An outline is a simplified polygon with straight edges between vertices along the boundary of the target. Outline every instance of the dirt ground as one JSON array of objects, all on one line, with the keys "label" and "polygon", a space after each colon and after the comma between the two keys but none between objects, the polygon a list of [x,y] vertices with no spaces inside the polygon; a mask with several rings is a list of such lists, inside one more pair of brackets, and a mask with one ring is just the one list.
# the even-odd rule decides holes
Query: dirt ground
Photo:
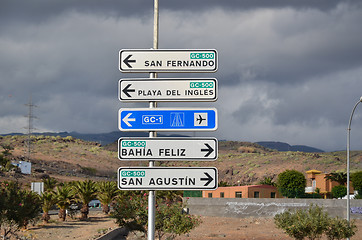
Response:
[{"label": "dirt ground", "polygon": [[[286,240],[291,239],[281,230],[276,228],[272,218],[236,218],[214,217],[201,217],[203,223],[188,234],[182,236],[178,236],[175,240],[262,240]],[[96,239],[107,231],[118,227],[111,218],[105,216],[100,212],[90,212],[90,216],[88,221],[80,221],[76,219],[68,219],[64,222],[58,221],[57,215],[52,215],[50,223],[45,225],[41,223],[34,226],[30,226],[27,230],[21,231],[20,234],[27,237],[27,239],[42,240],[68,240],[72,239],[81,240],[89,240]],[[358,234],[350,239],[354,240],[361,239],[362,227],[362,220],[357,220],[356,223],[359,230]],[[136,240],[144,239],[144,237],[130,233],[128,240]]]},{"label": "dirt ground", "polygon": [[103,234],[107,231],[118,227],[116,223],[114,223],[114,219],[107,217],[101,212],[90,212],[88,221],[81,221],[76,218],[72,219],[68,217],[65,222],[60,221],[57,215],[51,215],[51,218],[48,224],[44,224],[40,222],[34,226],[28,226],[28,229],[20,232],[21,235],[27,237],[27,239],[42,240],[68,240],[72,239],[81,240],[95,239]]}]

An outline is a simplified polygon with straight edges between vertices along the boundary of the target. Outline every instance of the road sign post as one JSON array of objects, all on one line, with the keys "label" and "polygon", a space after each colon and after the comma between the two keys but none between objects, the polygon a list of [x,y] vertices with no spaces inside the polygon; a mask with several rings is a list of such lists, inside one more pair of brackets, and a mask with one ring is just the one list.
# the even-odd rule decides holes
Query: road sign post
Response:
[{"label": "road sign post", "polygon": [[[216,72],[218,68],[218,55],[216,50],[211,49],[184,50],[158,49],[158,0],[154,0],[154,18],[153,49],[120,50],[119,55],[119,71],[126,73],[141,72],[150,73],[150,79],[119,80],[119,99],[124,102],[143,101],[149,101],[149,109],[119,109],[119,130],[124,131],[149,131],[149,139],[120,139],[120,148],[119,159],[128,158],[141,160],[140,156],[146,156],[145,159],[149,160],[149,168],[119,168],[118,175],[118,187],[122,190],[149,190],[148,205],[148,240],[154,240],[155,234],[155,190],[212,189],[217,189],[217,168],[154,168],[154,159],[148,159],[148,152],[157,152],[159,160],[177,156],[181,160],[186,160],[190,158],[205,160],[215,160],[217,156],[217,139],[199,139],[187,140],[173,139],[152,141],[156,136],[156,131],[212,131],[217,129],[217,114],[216,109],[157,109],[157,101],[217,101],[217,79],[199,79],[157,80],[157,72]],[[142,148],[130,145],[146,143],[146,147]],[[147,150],[147,154],[143,154],[143,150]],[[163,147],[159,146],[162,141]]]},{"label": "road sign post", "polygon": [[119,84],[119,93],[118,91],[119,100],[123,102],[150,101],[217,101],[217,90],[218,84],[216,78],[204,78],[202,79],[198,78],[194,79],[180,78],[158,78],[154,79],[147,78],[143,79],[120,79]]},{"label": "road sign post", "polygon": [[218,58],[217,51],[213,49],[153,49],[124,49],[119,52],[119,68],[121,72],[216,72],[218,67]]},{"label": "road sign post", "polygon": [[120,138],[118,142],[118,159],[127,161],[132,160],[148,160],[153,159],[159,161],[170,161],[174,160],[193,161],[215,161],[218,157],[218,143],[216,138],[189,138],[191,137],[175,138],[160,137],[156,138]]},{"label": "road sign post", "polygon": [[206,108],[202,109],[198,108],[130,108],[121,108],[119,111],[119,129],[122,131],[213,131],[217,129],[217,110],[214,108]]},{"label": "road sign post", "polygon": [[205,190],[203,189],[213,190],[217,188],[218,182],[218,177],[217,169],[209,167],[207,168],[196,168],[190,167],[186,168],[160,167],[154,167],[150,168],[144,167],[122,167],[118,169],[118,188],[121,190]]}]

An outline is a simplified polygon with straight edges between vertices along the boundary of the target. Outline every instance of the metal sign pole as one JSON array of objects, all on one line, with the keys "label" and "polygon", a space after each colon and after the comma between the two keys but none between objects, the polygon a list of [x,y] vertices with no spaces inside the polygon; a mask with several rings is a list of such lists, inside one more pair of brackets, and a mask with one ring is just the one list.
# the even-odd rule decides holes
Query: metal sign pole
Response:
[{"label": "metal sign pole", "polygon": [[[358,104],[362,102],[362,97],[360,97],[360,99],[355,105],[350,116],[350,117],[347,130],[347,205],[346,210],[347,210],[346,214],[346,218],[348,222],[349,225],[350,223],[350,135],[352,119],[356,108],[357,108]],[[348,240],[351,238],[347,238]]]},{"label": "metal sign pole", "polygon": [[[148,240],[154,240],[155,238],[155,213],[156,199],[155,194],[157,193],[153,190],[149,190],[148,203],[148,232],[147,237],[148,235]],[[154,23],[153,44],[153,49],[158,49],[158,31],[159,25],[158,0],[154,0]],[[157,102],[150,102],[149,105],[150,108],[157,108]],[[153,138],[158,136],[156,132],[149,132],[149,138]],[[150,73],[150,78],[157,78],[157,73]],[[154,167],[154,160],[150,160],[149,163],[149,167]]]}]

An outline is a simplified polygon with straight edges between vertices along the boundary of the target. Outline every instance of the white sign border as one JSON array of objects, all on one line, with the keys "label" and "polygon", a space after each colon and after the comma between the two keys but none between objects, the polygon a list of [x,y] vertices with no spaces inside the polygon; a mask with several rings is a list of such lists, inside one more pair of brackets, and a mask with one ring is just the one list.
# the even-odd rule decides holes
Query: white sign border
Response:
[{"label": "white sign border", "polygon": [[[118,159],[122,161],[147,161],[151,160],[162,161],[214,161],[218,159],[218,140],[214,137],[208,137],[210,138],[204,137],[159,137],[155,138],[141,137],[122,137],[118,139]],[[120,153],[121,144],[120,146],[122,140],[141,141],[148,141],[169,140],[174,140],[185,141],[189,140],[194,141],[192,140],[199,141],[214,141],[215,143],[215,157],[211,158],[179,158],[175,157],[171,158],[164,157],[166,158],[156,158],[158,157],[150,158],[121,158]]]},{"label": "white sign border", "polygon": [[[119,52],[119,70],[123,73],[137,73],[166,72],[170,73],[187,72],[200,73],[211,72],[209,73],[217,72],[218,68],[218,53],[216,49],[121,49]],[[138,69],[131,69],[133,68],[123,69],[122,70],[121,65],[122,57],[121,59],[122,52],[190,52],[188,51],[192,52],[213,51],[215,54],[215,66],[213,70],[193,70],[189,69],[181,70],[183,69],[174,70],[170,70],[164,69],[160,70],[154,69],[156,70]]]},{"label": "white sign border", "polygon": [[[218,173],[218,169],[215,167],[119,167],[117,173],[117,183],[118,189],[123,190],[167,190],[165,191],[174,190],[216,190],[218,187],[218,179],[219,181]],[[199,170],[207,169],[214,170],[215,172],[215,183],[216,184],[211,187],[199,188],[201,187],[189,188],[184,188],[180,187],[170,188],[150,187],[140,188],[121,188],[119,182],[120,184],[120,171],[123,169],[128,169],[133,170],[133,169],[137,170],[148,169],[165,169],[165,171],[172,169],[184,169],[185,171],[189,169],[201,169]]]},{"label": "white sign border", "polygon": [[[118,99],[122,102],[147,102],[151,101],[166,102],[214,102],[218,100],[218,80],[215,78],[123,78],[119,80],[118,87]],[[170,97],[171,98],[163,98],[151,97],[147,99],[125,98],[122,99],[121,93],[122,91],[121,86],[122,80],[123,82],[130,81],[146,81],[155,82],[155,81],[159,82],[166,81],[164,82],[179,81],[213,81],[215,85],[214,89],[215,93],[213,98],[192,98],[192,95],[191,97],[182,99],[180,97],[179,99]]]},{"label": "white sign border", "polygon": [[[193,107],[187,108],[174,108],[167,107],[163,108],[120,108],[118,112],[118,126],[120,131],[125,132],[148,132],[152,131],[161,132],[197,132],[216,131],[218,128],[218,112],[216,108],[197,108]],[[156,129],[152,128],[144,129],[125,129],[121,128],[121,123],[122,121],[121,116],[121,112],[124,111],[159,111],[173,111],[171,110],[180,111],[184,110],[186,111],[190,110],[191,111],[200,111],[211,110],[215,112],[215,127],[213,128],[184,128],[180,129],[176,128],[175,129],[171,128]]]}]

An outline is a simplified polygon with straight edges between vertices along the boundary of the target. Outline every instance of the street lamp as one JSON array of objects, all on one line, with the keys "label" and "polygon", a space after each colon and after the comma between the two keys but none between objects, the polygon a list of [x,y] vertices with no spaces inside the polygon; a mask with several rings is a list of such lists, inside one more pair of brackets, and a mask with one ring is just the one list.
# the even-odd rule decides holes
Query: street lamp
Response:
[{"label": "street lamp", "polygon": [[347,131],[347,221],[350,222],[350,193],[349,195],[350,189],[350,135],[352,118],[355,110],[358,105],[358,104],[362,102],[362,97],[360,97],[359,101],[356,103],[353,109],[350,117],[348,126]]}]

